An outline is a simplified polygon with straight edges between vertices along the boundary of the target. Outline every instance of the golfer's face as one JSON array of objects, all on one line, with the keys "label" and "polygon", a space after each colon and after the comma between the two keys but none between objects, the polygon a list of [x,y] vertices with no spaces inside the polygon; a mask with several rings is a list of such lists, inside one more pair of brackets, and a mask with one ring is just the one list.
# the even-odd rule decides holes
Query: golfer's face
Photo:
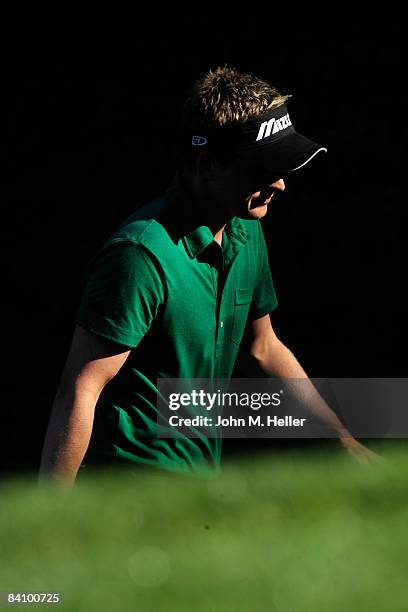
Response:
[{"label": "golfer's face", "polygon": [[277,192],[284,191],[285,187],[284,179],[274,179],[271,183],[259,186],[256,190],[249,193],[245,198],[246,209],[245,211],[248,218],[259,219],[266,215],[268,211],[268,206],[271,202],[272,198],[275,197]]},{"label": "golfer's face", "polygon": [[274,176],[272,172],[262,173],[251,170],[239,163],[232,169],[231,174],[226,177],[229,184],[229,188],[225,187],[225,192],[229,194],[228,200],[230,208],[236,216],[248,219],[259,219],[265,216],[268,211],[268,206],[273,198],[280,192],[284,191],[285,187],[284,179],[278,176]]}]

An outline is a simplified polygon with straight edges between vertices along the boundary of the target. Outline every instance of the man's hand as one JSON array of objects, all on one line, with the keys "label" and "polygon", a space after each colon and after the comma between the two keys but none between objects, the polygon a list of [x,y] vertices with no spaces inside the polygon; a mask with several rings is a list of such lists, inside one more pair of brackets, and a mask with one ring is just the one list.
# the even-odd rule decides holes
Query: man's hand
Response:
[{"label": "man's hand", "polygon": [[253,340],[250,351],[260,367],[267,375],[287,379],[293,379],[291,390],[295,397],[297,393],[297,382],[301,382],[298,391],[298,397],[305,409],[318,418],[323,423],[337,433],[342,445],[352,457],[362,464],[383,460],[381,456],[365,447],[355,439],[331,409],[308,378],[304,370],[290,350],[279,340],[273,329],[269,314],[252,322]]},{"label": "man's hand", "polygon": [[340,437],[340,441],[343,447],[351,456],[361,464],[365,464],[384,461],[383,457],[367,448],[350,435],[345,435]]}]

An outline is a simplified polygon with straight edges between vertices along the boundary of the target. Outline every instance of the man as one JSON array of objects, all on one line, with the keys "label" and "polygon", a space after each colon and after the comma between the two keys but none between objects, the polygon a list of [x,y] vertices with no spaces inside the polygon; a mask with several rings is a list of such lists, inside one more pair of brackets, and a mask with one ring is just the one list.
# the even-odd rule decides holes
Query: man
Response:
[{"label": "man", "polygon": [[[183,115],[184,164],[169,190],[159,199],[138,210],[121,225],[96,255],[77,315],[73,340],[54,403],[43,449],[41,475],[72,485],[86,453],[87,463],[107,459],[179,472],[193,472],[220,464],[221,439],[162,438],[158,435],[157,378],[230,378],[245,325],[249,321],[254,335],[250,353],[268,375],[298,379],[308,377],[289,349],[275,336],[270,315],[277,305],[260,219],[266,214],[271,200],[285,189],[284,177],[308,164],[314,156],[327,150],[294,131],[286,105],[287,97],[260,79],[226,67],[213,70],[197,82],[185,105]],[[309,382],[304,398],[306,406],[337,432],[346,449],[364,459],[372,454],[352,437]]]}]

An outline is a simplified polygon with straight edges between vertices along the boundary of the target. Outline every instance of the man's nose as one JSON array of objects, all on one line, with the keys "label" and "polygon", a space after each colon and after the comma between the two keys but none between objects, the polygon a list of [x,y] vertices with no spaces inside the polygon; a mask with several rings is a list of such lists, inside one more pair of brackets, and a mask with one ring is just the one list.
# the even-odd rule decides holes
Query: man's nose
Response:
[{"label": "man's nose", "polygon": [[285,183],[283,179],[279,179],[276,181],[269,185],[271,187],[278,190],[283,191],[285,190]]}]

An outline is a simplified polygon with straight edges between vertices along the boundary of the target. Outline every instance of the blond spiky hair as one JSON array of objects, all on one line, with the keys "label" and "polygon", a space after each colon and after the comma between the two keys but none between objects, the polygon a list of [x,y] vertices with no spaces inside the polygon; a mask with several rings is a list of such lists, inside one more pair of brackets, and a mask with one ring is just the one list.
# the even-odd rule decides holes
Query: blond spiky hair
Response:
[{"label": "blond spiky hair", "polygon": [[243,73],[233,68],[225,66],[211,70],[194,84],[193,89],[184,106],[182,116],[182,122],[185,129],[194,130],[207,130],[243,121],[262,114],[285,103],[289,96],[280,94],[275,87],[252,75]]}]

